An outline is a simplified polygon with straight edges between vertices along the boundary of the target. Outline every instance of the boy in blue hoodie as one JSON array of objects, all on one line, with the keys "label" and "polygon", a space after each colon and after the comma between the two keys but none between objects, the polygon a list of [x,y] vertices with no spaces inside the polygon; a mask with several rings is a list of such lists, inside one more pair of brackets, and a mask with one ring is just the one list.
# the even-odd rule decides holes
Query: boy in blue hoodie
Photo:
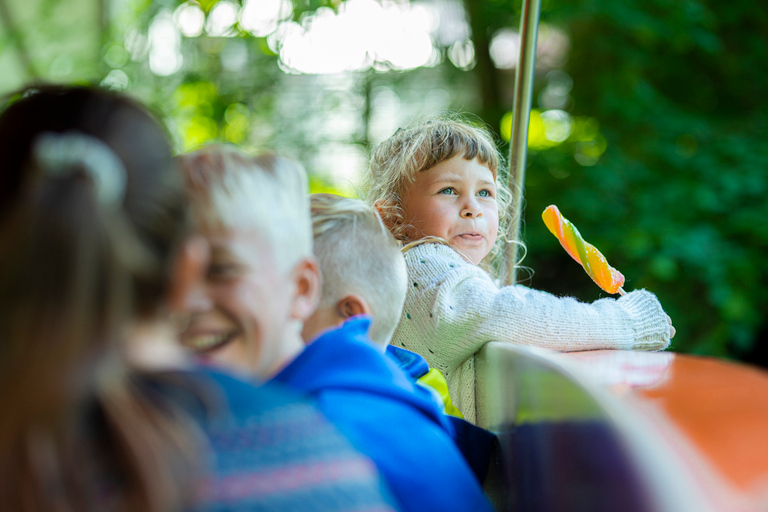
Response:
[{"label": "boy in blue hoodie", "polygon": [[339,327],[344,329],[363,314],[373,322],[368,334],[368,339],[420,387],[419,392],[428,391],[445,414],[441,421],[451,425],[446,427],[478,479],[482,481],[485,477],[496,440],[492,434],[463,420],[460,412],[451,402],[445,379],[439,371],[430,367],[422,355],[388,344],[402,314],[402,307],[408,283],[403,256],[395,240],[380,220],[376,210],[362,201],[329,194],[313,194],[310,199],[314,240],[313,249],[320,265],[323,283],[320,304],[311,317],[305,321],[302,336],[309,343],[324,332]]},{"label": "boy in blue hoodie", "polygon": [[[402,511],[489,511],[493,510],[477,480],[452,439],[453,427],[428,391],[418,385],[367,338],[370,319],[362,316],[328,331],[301,350],[295,350],[302,324],[316,308],[320,289],[320,272],[312,253],[312,233],[306,195],[281,183],[284,172],[266,177],[258,166],[243,170],[243,159],[211,159],[206,169],[197,169],[196,193],[191,196],[196,228],[222,251],[212,254],[210,284],[194,299],[192,321],[181,341],[211,360],[289,386],[314,398],[321,410],[352,443],[354,447],[374,461]],[[352,300],[338,304],[345,318],[367,313]],[[404,263],[399,274],[387,274],[385,278],[405,282]],[[406,292],[402,286],[394,307],[398,314]],[[400,255],[394,240],[390,238],[392,254]],[[368,256],[384,249],[370,246]],[[229,169],[226,162],[236,162],[238,169]],[[321,306],[320,316],[329,312]]]}]

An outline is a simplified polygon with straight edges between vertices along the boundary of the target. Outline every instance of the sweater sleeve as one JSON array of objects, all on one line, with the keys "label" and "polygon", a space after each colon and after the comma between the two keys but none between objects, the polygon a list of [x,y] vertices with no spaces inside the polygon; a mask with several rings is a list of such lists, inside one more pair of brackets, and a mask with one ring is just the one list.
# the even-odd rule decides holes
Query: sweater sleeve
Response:
[{"label": "sweater sleeve", "polygon": [[560,298],[549,293],[518,286],[496,287],[488,274],[481,269],[465,261],[449,247],[428,248],[429,256],[421,256],[419,262],[424,270],[421,277],[425,282],[424,297],[430,297],[430,313],[432,321],[434,351],[440,354],[447,364],[454,365],[470,357],[489,341],[503,341],[564,351],[603,349],[630,349],[653,350],[664,349],[669,345],[670,328],[667,317],[655,295],[645,290],[634,291],[618,299],[608,298],[585,304],[573,298]]}]

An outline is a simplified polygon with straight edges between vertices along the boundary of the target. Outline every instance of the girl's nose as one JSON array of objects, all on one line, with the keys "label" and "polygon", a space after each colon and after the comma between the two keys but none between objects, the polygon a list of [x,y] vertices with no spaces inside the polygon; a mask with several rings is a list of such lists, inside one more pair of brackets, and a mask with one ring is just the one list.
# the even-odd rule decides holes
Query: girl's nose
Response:
[{"label": "girl's nose", "polygon": [[482,211],[474,201],[470,201],[460,212],[460,216],[466,218],[478,218],[482,216]]}]

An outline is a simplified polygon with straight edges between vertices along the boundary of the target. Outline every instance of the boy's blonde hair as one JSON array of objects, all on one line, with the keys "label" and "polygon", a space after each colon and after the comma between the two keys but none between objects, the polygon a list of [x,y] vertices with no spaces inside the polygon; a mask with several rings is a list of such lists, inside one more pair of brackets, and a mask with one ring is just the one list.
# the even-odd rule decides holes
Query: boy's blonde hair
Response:
[{"label": "boy's blonde hair", "polygon": [[320,307],[333,307],[346,296],[356,294],[365,299],[372,311],[373,323],[370,333],[371,340],[380,345],[388,344],[400,320],[407,289],[407,274],[404,259],[396,241],[380,220],[375,209],[362,201],[329,194],[313,194],[310,199],[314,239],[314,252],[320,264],[323,285]]},{"label": "boy's blonde hair", "polygon": [[472,122],[466,117],[453,113],[444,113],[418,120],[407,127],[398,129],[390,138],[382,142],[373,150],[365,177],[365,195],[368,202],[375,205],[382,215],[384,222],[396,238],[406,244],[413,241],[407,237],[407,221],[404,217],[402,198],[408,185],[413,183],[418,172],[425,171],[455,156],[460,156],[468,160],[477,159],[491,170],[497,187],[497,199],[499,214],[499,233],[488,263],[493,266],[503,247],[512,196],[506,183],[506,168],[491,134],[480,122]]},{"label": "boy's blonde hair", "polygon": [[282,270],[290,269],[303,258],[312,256],[312,239],[309,209],[307,176],[302,166],[286,158],[267,153],[256,156],[250,156],[232,147],[213,145],[178,157],[185,179],[190,200],[194,226],[196,230],[204,232],[252,229],[266,237]]}]

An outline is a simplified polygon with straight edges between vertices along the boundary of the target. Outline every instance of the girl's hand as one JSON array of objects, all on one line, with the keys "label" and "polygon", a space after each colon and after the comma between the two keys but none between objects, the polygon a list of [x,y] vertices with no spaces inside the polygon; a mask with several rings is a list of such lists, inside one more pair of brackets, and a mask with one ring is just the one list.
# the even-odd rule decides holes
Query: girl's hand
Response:
[{"label": "girl's hand", "polygon": [[667,316],[667,318],[670,328],[670,339],[671,339],[675,336],[676,332],[676,330],[672,324],[671,317],[670,318],[668,314]]}]

